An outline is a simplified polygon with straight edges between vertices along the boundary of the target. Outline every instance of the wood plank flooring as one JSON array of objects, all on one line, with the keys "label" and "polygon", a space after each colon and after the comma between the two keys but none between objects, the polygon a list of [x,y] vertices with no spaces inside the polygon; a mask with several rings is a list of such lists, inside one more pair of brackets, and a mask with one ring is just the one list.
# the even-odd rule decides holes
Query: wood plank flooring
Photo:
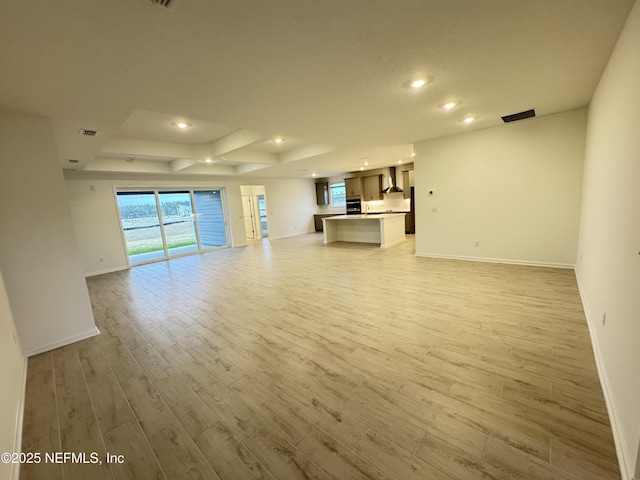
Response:
[{"label": "wood plank flooring", "polygon": [[25,452],[81,451],[124,455],[125,463],[23,465],[22,479],[288,479],[581,480],[620,479],[612,436],[573,271],[565,270],[414,257],[414,240],[383,250],[374,246],[339,243],[323,246],[321,234],[308,235],[175,259],[87,279],[100,336],[29,358],[23,448]]}]

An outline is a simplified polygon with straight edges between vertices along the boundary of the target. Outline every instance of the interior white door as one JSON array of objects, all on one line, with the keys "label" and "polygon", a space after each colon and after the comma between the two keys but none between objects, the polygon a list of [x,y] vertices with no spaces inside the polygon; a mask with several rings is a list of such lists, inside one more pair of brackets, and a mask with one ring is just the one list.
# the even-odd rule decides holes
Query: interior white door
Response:
[{"label": "interior white door", "polygon": [[250,195],[243,195],[242,200],[243,212],[246,236],[249,239],[255,239],[255,225],[253,211],[252,199]]}]

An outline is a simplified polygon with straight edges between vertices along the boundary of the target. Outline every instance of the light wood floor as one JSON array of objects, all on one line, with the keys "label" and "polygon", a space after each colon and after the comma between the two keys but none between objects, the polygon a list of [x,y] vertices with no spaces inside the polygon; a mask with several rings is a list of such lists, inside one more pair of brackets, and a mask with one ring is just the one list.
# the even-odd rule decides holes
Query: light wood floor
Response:
[{"label": "light wood floor", "polygon": [[524,479],[599,480],[620,478],[610,429],[585,320],[573,272],[566,270],[433,259],[415,257],[413,240],[383,251],[374,246],[347,244],[322,245],[322,235],[312,234],[148,265],[87,280],[101,335],[29,359],[23,449],[28,452],[83,451],[125,455],[125,464],[25,465],[20,478],[146,479],[410,479]]}]

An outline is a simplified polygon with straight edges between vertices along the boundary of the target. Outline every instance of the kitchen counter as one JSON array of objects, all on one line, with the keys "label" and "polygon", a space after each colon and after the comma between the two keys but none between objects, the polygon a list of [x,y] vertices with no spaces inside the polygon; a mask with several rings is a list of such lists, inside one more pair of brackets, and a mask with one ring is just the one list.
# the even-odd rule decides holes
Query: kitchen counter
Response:
[{"label": "kitchen counter", "polygon": [[340,241],[380,244],[380,248],[386,248],[401,242],[405,240],[405,228],[404,219],[405,213],[381,213],[375,214],[342,215],[323,218],[324,232],[324,244]]}]

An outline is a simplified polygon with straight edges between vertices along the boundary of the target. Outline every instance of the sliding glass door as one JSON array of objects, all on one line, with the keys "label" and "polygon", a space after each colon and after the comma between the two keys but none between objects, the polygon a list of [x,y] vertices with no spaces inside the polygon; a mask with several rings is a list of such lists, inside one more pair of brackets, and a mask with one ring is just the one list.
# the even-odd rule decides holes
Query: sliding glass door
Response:
[{"label": "sliding glass door", "polygon": [[127,251],[131,263],[138,263],[166,257],[155,192],[122,192],[117,195],[118,202]]},{"label": "sliding glass door", "polygon": [[227,228],[222,189],[213,190],[151,191],[128,191],[116,192],[127,253],[131,264],[137,264],[210,249],[228,246]]},{"label": "sliding glass door", "polygon": [[162,214],[164,234],[166,239],[167,248],[169,256],[173,256],[198,251],[198,245],[190,191],[183,192],[159,192],[159,200]]}]

